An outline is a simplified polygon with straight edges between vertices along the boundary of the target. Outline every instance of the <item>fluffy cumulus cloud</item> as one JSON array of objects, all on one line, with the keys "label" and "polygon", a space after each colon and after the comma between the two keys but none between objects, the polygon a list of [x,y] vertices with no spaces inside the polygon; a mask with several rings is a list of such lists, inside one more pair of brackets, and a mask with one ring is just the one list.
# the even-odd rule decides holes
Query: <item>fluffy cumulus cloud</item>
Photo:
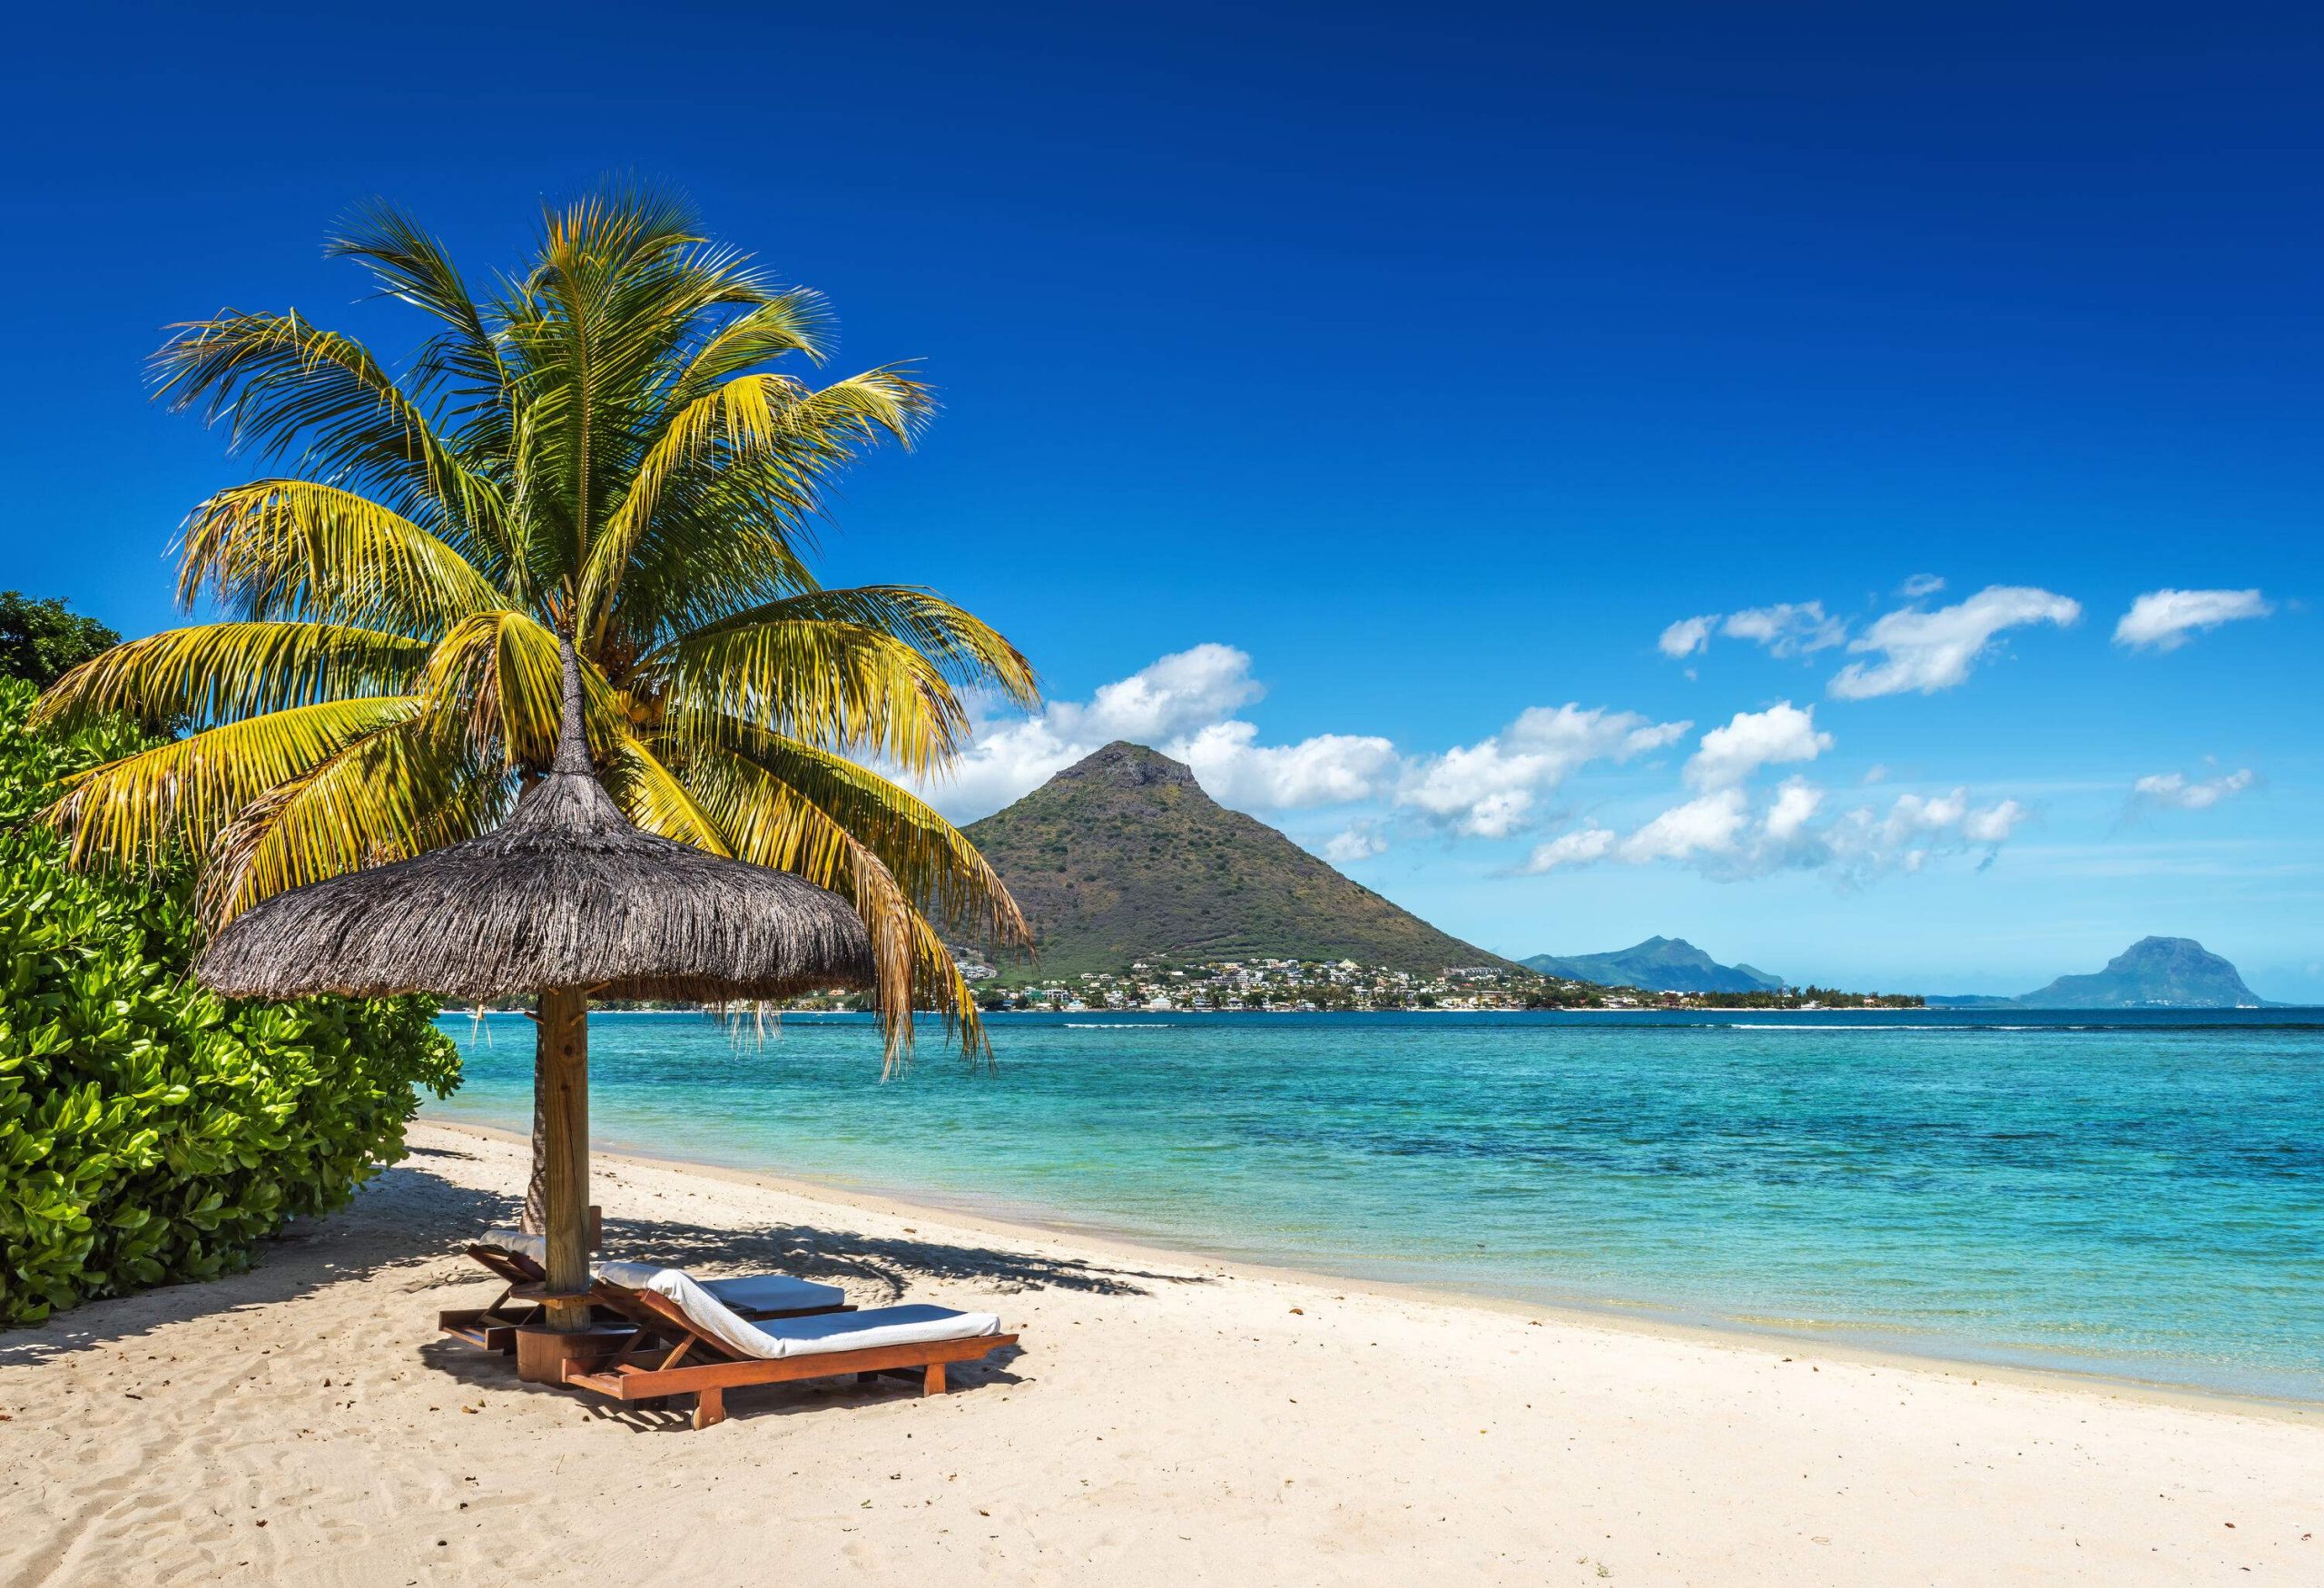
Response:
[{"label": "fluffy cumulus cloud", "polygon": [[1472,836],[1492,839],[1508,837],[1530,824],[1537,796],[1554,788],[1581,766],[1593,761],[1621,762],[1668,745],[1684,735],[1691,725],[1685,722],[1657,723],[1637,714],[1569,705],[1528,709],[1500,734],[1415,763],[1407,769],[1397,794],[1398,804],[1446,828]]},{"label": "fluffy cumulus cloud", "polygon": [[1619,842],[1615,850],[1622,859],[1638,864],[1654,861],[1679,861],[1732,853],[1749,816],[1748,801],[1741,788],[1722,788],[1662,812]]},{"label": "fluffy cumulus cloud", "polygon": [[1117,738],[1149,745],[1189,764],[1206,790],[1224,803],[1249,809],[1295,809],[1363,799],[1384,791],[1401,764],[1391,742],[1377,736],[1327,735],[1286,745],[1260,745],[1256,726],[1230,715],[1265,693],[1251,675],[1251,656],[1236,647],[1214,643],[1163,656],[1132,676],[1100,686],[1087,702],[1056,701],[1033,716],[981,725],[969,751],[949,777],[926,791],[946,814],[970,818],[1004,806],[1063,768]]},{"label": "fluffy cumulus cloud", "polygon": [[2275,609],[2258,588],[2186,590],[2164,588],[2139,596],[2114,629],[2113,643],[2131,648],[2172,650],[2186,643],[2191,635],[2217,627],[2228,622],[2266,617]]},{"label": "fluffy cumulus cloud", "polygon": [[1758,643],[1779,658],[1809,654],[1842,644],[1846,636],[1846,624],[1827,615],[1819,601],[1783,603],[1738,612],[1727,616],[1719,631],[1727,636]]},{"label": "fluffy cumulus cloud", "polygon": [[1315,851],[1322,858],[1334,865],[1343,867],[1374,858],[1385,852],[1390,844],[1381,824],[1376,819],[1363,818],[1354,821],[1323,843]]},{"label": "fluffy cumulus cloud", "polygon": [[2035,587],[1994,586],[1955,604],[1933,610],[1907,607],[1884,615],[1847,647],[1853,654],[1876,655],[1882,659],[1850,663],[1830,680],[1829,692],[1840,699],[1861,699],[1910,692],[1933,693],[1962,684],[1978,661],[1991,652],[1998,636],[2011,628],[2045,623],[2066,626],[2079,620],[2081,605],[2067,597]]},{"label": "fluffy cumulus cloud", "polygon": [[1275,809],[1297,809],[1351,803],[1369,797],[1383,787],[1401,764],[1391,741],[1382,737],[1330,734],[1284,745],[1260,745],[1256,725],[1244,720],[1208,725],[1187,739],[1169,742],[1168,753],[1187,763],[1206,792],[1229,806]]},{"label": "fluffy cumulus cloud", "polygon": [[1663,656],[1675,659],[1682,658],[1706,649],[1714,626],[1718,622],[1718,615],[1711,614],[1679,619],[1668,626],[1660,634],[1657,646]]},{"label": "fluffy cumulus cloud", "polygon": [[1686,781],[1699,789],[1716,789],[1745,782],[1763,765],[1810,761],[1834,746],[1833,736],[1814,727],[1813,707],[1799,708],[1786,700],[1764,711],[1737,713],[1728,725],[1707,731],[1685,769]]},{"label": "fluffy cumulus cloud", "polygon": [[2135,805],[2191,811],[2208,810],[2252,787],[2258,778],[2249,767],[2208,779],[2192,779],[2179,771],[2140,777],[2134,782],[2132,798]]}]

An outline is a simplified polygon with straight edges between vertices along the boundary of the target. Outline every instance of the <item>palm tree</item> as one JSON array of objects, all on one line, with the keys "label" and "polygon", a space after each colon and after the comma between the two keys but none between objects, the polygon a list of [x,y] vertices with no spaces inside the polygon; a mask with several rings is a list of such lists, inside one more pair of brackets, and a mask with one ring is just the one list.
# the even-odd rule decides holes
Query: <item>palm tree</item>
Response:
[{"label": "palm tree", "polygon": [[359,343],[290,313],[229,311],[181,327],[155,357],[159,389],[282,470],[203,500],[183,526],[178,597],[189,613],[206,596],[231,616],[117,646],[60,679],[39,707],[51,721],[121,712],[179,736],[76,779],[52,812],[81,864],[131,864],[190,853],[204,917],[213,927],[278,891],[431,848],[493,827],[553,757],[560,697],[558,634],[571,634],[583,660],[591,738],[614,797],[640,828],[803,876],[850,895],[872,929],[891,1050],[908,1041],[913,1004],[940,1008],[970,1046],[980,1039],[975,1002],[939,936],[938,922],[1017,944],[1029,935],[1004,885],[960,833],[891,777],[940,774],[966,745],[971,690],[1032,705],[1037,684],[1021,653],[969,613],[917,587],[821,587],[805,561],[831,481],[859,450],[888,437],[908,447],[933,409],[928,388],[892,364],[816,388],[774,366],[824,360],[832,328],[818,293],[773,285],[744,256],[705,241],[687,204],[621,189],[546,213],[536,257],[486,300],[474,297],[438,242],[394,209],[367,210],[327,250],[365,265],[382,291],[437,322],[400,380]]}]

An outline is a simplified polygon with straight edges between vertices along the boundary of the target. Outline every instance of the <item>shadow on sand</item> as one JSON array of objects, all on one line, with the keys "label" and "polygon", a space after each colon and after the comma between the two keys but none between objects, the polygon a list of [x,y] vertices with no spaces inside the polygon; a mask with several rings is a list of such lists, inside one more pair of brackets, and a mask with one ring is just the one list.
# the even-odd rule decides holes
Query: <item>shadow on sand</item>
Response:
[{"label": "shadow on sand", "polygon": [[[487,1228],[515,1221],[516,1199],[456,1184],[435,1166],[471,1156],[453,1149],[415,1147],[408,1159],[381,1172],[340,1213],[296,1224],[259,1248],[253,1267],[243,1273],[84,1303],[38,1327],[0,1333],[0,1368],[33,1364],[138,1336],[192,1317],[271,1307],[339,1283],[400,1274],[405,1295],[471,1290],[489,1279],[460,1249]],[[740,1231],[670,1219],[606,1219],[606,1253],[694,1268],[704,1274],[778,1271],[846,1286],[858,1304],[886,1305],[926,1282],[960,1284],[1009,1293],[1051,1288],[1123,1296],[1147,1294],[1148,1286],[1205,1282],[1200,1277],[938,1240],[877,1237],[857,1230],[794,1223]],[[470,1375],[448,1343],[424,1346],[422,1357],[467,1382]],[[497,1357],[470,1351],[478,1383],[515,1384]],[[431,1299],[413,1311],[415,1331],[432,1327]],[[990,1363],[961,1374],[963,1384],[980,1383],[995,1369]],[[872,1399],[886,1392],[868,1389],[841,1397]]]}]

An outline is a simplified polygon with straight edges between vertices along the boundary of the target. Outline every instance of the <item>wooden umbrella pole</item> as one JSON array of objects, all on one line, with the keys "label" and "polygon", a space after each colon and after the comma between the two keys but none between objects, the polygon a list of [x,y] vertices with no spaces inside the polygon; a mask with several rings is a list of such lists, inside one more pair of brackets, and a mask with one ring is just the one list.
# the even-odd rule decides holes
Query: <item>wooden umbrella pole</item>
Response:
[{"label": "wooden umbrella pole", "polygon": [[576,1298],[547,1302],[546,1321],[552,1329],[566,1333],[587,1327],[591,1307],[580,1296],[590,1287],[586,1223],[589,1178],[588,1144],[586,991],[577,989],[544,990],[539,998],[537,1036],[539,1053],[537,1106],[544,1128],[540,1146],[546,1207],[546,1262],[550,1293]]}]

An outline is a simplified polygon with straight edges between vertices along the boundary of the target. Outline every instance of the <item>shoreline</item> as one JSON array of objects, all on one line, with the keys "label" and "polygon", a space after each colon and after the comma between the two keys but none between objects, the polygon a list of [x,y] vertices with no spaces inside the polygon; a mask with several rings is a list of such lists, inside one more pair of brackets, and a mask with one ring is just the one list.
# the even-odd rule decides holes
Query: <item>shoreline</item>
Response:
[{"label": "shoreline", "polygon": [[918,1303],[996,1315],[1020,1343],[957,1373],[946,1396],[840,1377],[728,1390],[725,1422],[695,1431],[690,1406],[621,1405],[517,1378],[509,1359],[440,1335],[438,1310],[482,1307],[504,1288],[464,1248],[522,1200],[529,1145],[508,1132],[418,1120],[408,1158],[373,1177],[344,1210],[292,1224],[245,1272],[89,1303],[0,1338],[0,1462],[16,1525],[0,1533],[0,1583],[289,1582],[333,1588],[500,1585],[517,1573],[541,1588],[753,1581],[773,1562],[800,1588],[910,1582],[1180,1588],[1206,1583],[1392,1588],[1442,1582],[1533,1588],[1633,1583],[1728,1588],[1926,1588],[1931,1582],[2090,1583],[2118,1588],[2311,1579],[2324,1561],[2324,1425],[2259,1408],[1928,1364],[1160,1254],[1125,1243],[744,1171],[602,1153],[591,1189],[623,1245],[704,1275],[779,1271],[836,1286],[859,1307]]},{"label": "shoreline", "polygon": [[[1216,1254],[1198,1248],[1159,1245],[1058,1211],[993,1199],[999,1208],[957,1203],[931,1191],[803,1179],[764,1169],[747,1169],[619,1147],[593,1149],[593,1163],[625,1164],[767,1190],[842,1210],[943,1220],[1001,1238],[1068,1240],[1113,1259],[1186,1267],[1270,1284],[1329,1285],[1375,1297],[1546,1320],[1566,1327],[1780,1356],[1785,1346],[1853,1365],[1924,1374],[1977,1386],[1989,1382],[2309,1426],[2324,1425],[2324,1402],[2230,1392],[2102,1373],[1989,1362],[1909,1350],[1817,1333],[1675,1316],[1644,1303],[1538,1300]],[[502,1145],[530,1148],[525,1134],[497,1126],[431,1117],[424,1109],[416,1124]]]}]

